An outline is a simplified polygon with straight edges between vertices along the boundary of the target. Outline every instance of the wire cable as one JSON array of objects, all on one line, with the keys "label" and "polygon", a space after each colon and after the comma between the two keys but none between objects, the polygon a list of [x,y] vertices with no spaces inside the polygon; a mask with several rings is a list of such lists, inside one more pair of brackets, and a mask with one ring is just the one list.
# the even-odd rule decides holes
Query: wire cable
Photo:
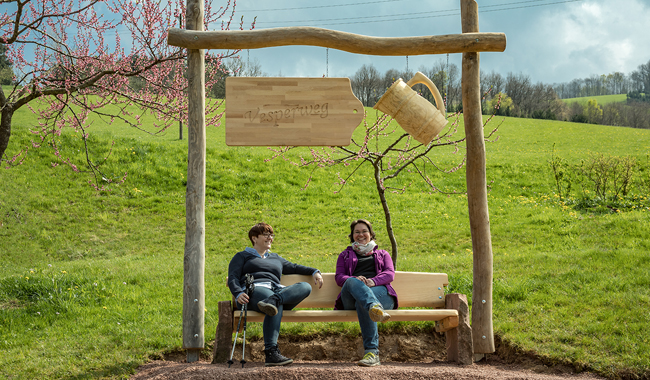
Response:
[{"label": "wire cable", "polygon": [[[404,16],[412,16],[416,15],[420,18],[435,18],[461,15],[459,9],[448,9],[444,10],[427,12],[417,12],[385,15],[358,17],[352,17],[325,19],[305,20],[264,21],[258,21],[256,26],[270,25],[298,23],[305,26],[309,23],[308,26],[341,25],[386,22],[411,20],[412,19]],[[582,2],[585,0],[564,0],[541,4],[529,4],[548,0],[530,0],[485,6],[479,8],[479,13],[486,13],[536,7],[576,2]],[[487,8],[497,8],[499,7],[506,7],[497,9],[484,9]],[[518,4],[528,4],[529,5],[513,6]],[[354,22],[347,22],[344,20],[354,20]],[[361,21],[359,20],[372,19],[368,21]],[[343,21],[341,22],[328,22],[330,21]]]}]

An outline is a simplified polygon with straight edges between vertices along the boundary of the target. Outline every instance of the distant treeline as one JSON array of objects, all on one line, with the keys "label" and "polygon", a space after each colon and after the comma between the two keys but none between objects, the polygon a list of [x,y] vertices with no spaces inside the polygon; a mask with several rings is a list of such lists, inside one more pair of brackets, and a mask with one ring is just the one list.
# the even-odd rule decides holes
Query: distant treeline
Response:
[{"label": "distant treeline", "polygon": [[[593,77],[580,80],[576,79],[567,84],[551,85],[539,82],[534,84],[529,75],[510,73],[505,76],[493,71],[489,73],[481,72],[481,92],[483,96],[483,113],[517,117],[558,120],[639,128],[650,128],[650,94],[650,73],[650,60],[629,75],[618,73]],[[366,106],[373,106],[390,85],[398,78],[409,79],[413,76],[412,72],[389,70],[382,75],[371,65],[363,65],[351,79],[353,92]],[[428,68],[422,66],[418,69],[432,80],[442,94],[449,112],[462,110],[461,87],[461,72],[455,64],[448,65],[441,61]],[[604,95],[610,94],[627,94],[627,102],[599,105],[596,100],[591,100],[585,104],[574,102],[565,102],[561,98]],[[417,84],[414,88],[424,97],[433,102],[433,97],[427,86]]]},{"label": "distant treeline", "polygon": [[[505,76],[493,71],[489,73],[481,72],[481,86],[483,113],[514,117],[547,119],[639,128],[650,128],[650,94],[650,73],[650,60],[631,74],[616,73],[575,80],[568,83],[554,84],[534,83],[529,76],[521,73],[509,73]],[[365,106],[372,107],[391,85],[400,77],[406,82],[415,75],[413,71],[390,69],[382,74],[371,64],[362,66],[350,79],[354,94]],[[458,66],[441,60],[430,67],[421,67],[417,70],[424,73],[436,86],[442,95],[448,112],[462,111],[461,72]],[[268,76],[262,70],[260,62],[256,59],[252,61],[237,59],[224,62],[217,68],[224,79],[229,76],[247,76],[251,77]],[[594,99],[586,103],[572,102],[565,98],[597,96],[610,94],[627,94],[627,102],[600,104]],[[217,98],[225,98],[225,81],[219,81],[209,92],[210,96]],[[426,86],[419,84],[413,87],[424,97],[433,103],[433,96]],[[206,64],[206,70],[211,70],[210,66]]]}]

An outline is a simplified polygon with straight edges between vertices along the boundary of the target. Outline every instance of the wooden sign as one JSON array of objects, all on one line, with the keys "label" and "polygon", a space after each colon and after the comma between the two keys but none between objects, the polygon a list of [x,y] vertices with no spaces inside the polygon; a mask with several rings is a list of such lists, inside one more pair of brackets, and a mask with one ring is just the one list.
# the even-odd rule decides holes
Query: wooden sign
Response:
[{"label": "wooden sign", "polygon": [[364,109],[362,103],[353,95],[349,78],[279,78],[257,77],[228,77],[226,81],[226,144],[233,146],[346,146],[350,144],[352,133],[364,118]]}]

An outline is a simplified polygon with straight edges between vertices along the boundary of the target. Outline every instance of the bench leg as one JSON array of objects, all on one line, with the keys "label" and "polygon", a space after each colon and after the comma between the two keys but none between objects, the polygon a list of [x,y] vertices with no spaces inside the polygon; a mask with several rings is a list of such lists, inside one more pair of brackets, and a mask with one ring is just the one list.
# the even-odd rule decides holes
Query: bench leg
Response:
[{"label": "bench leg", "polygon": [[218,320],[213,351],[213,357],[212,364],[226,363],[229,358],[231,346],[232,346],[233,318],[232,301],[220,301],[218,304]]},{"label": "bench leg", "polygon": [[458,293],[446,294],[445,309],[454,309],[458,310],[459,316],[459,320],[458,327],[452,329],[446,332],[446,339],[447,357],[448,361],[456,362],[462,365],[469,365],[473,364],[473,348],[472,333],[469,318],[469,309],[466,295]]}]

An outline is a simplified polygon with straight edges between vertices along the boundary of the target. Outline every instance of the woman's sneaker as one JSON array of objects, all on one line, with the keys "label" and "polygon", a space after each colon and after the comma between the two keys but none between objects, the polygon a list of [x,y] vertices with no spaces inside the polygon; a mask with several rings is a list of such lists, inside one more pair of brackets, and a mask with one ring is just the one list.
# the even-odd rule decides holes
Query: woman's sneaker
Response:
[{"label": "woman's sneaker", "polygon": [[293,360],[282,355],[279,350],[278,345],[272,348],[264,351],[266,356],[265,362],[265,366],[282,366],[290,364],[294,361]]},{"label": "woman's sneaker", "polygon": [[356,363],[360,366],[364,366],[368,367],[381,365],[380,364],[379,356],[371,352],[367,352],[361,360]]},{"label": "woman's sneaker", "polygon": [[374,304],[370,309],[369,311],[369,315],[372,321],[377,322],[385,322],[389,320],[391,316],[387,313],[384,311],[383,307],[379,304]]}]

